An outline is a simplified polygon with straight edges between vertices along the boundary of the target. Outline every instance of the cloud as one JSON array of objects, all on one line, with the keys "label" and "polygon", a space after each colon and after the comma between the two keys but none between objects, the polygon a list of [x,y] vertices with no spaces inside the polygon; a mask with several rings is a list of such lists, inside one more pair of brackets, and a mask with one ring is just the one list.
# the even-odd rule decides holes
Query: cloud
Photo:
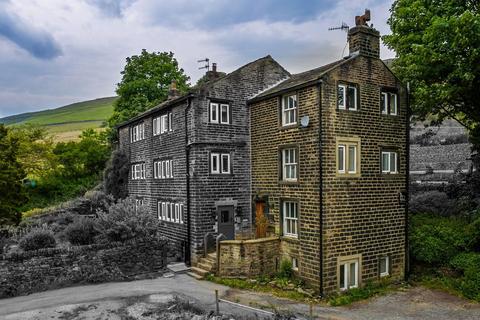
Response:
[{"label": "cloud", "polygon": [[137,0],[87,0],[87,3],[97,7],[101,12],[110,17],[114,17],[118,18],[123,17],[124,10],[128,8],[128,7]]},{"label": "cloud", "polygon": [[0,35],[7,39],[21,48],[25,50],[35,57],[41,59],[52,59],[61,55],[62,51],[59,44],[54,39],[51,35],[44,31],[31,26],[17,16],[7,10],[6,1],[0,3]]}]

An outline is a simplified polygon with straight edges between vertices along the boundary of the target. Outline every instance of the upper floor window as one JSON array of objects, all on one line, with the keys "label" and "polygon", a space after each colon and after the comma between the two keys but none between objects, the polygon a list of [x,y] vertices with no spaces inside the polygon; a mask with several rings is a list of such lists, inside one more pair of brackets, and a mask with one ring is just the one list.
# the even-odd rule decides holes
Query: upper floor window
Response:
[{"label": "upper floor window", "polygon": [[229,174],[231,173],[230,154],[228,153],[211,153],[210,156],[210,172],[213,174]]},{"label": "upper floor window", "polygon": [[287,149],[283,149],[281,152],[282,179],[282,180],[287,181],[297,181],[298,177],[298,152],[296,148],[289,148]]},{"label": "upper floor window", "polygon": [[353,175],[355,174],[359,174],[360,170],[360,150],[359,152],[360,141],[357,139],[338,139],[337,142],[337,174],[349,174]]},{"label": "upper floor window", "polygon": [[158,219],[160,220],[178,223],[183,224],[184,218],[184,206],[183,204],[165,201],[158,201],[157,207],[157,211]]},{"label": "upper floor window", "polygon": [[286,126],[293,125],[297,123],[297,97],[296,93],[291,95],[287,95],[282,98],[282,110],[281,114],[282,122],[282,126]]},{"label": "upper floor window", "polygon": [[398,115],[398,108],[397,104],[398,102],[398,98],[397,94],[393,92],[383,91],[381,93],[380,99],[381,113],[384,114],[394,115]]},{"label": "upper floor window", "polygon": [[173,159],[168,159],[170,160],[162,160],[154,161],[154,178],[157,179],[169,179],[173,178],[174,174]]},{"label": "upper floor window", "polygon": [[171,131],[172,131],[172,119],[173,117],[171,112],[160,116],[153,119],[153,134],[154,136],[165,133]]},{"label": "upper floor window", "polygon": [[133,164],[131,167],[131,176],[132,180],[146,179],[145,168],[145,163],[136,163],[138,164]]},{"label": "upper floor window", "polygon": [[131,142],[134,142],[139,141],[145,139],[145,130],[144,123],[140,123],[132,127],[131,128]]},{"label": "upper floor window", "polygon": [[230,106],[229,104],[219,103],[215,103],[211,102],[209,108],[209,115],[210,123],[230,124]]},{"label": "upper floor window", "polygon": [[398,156],[397,152],[389,151],[382,151],[381,154],[381,167],[382,173],[389,174],[394,174],[398,173]]},{"label": "upper floor window", "polygon": [[298,237],[298,203],[290,201],[283,201],[283,232],[284,236],[293,237]]},{"label": "upper floor window", "polygon": [[343,110],[352,110],[354,111],[358,109],[358,93],[357,86],[353,84],[345,84],[341,83],[343,84],[338,84],[337,89],[337,105],[338,109]]}]

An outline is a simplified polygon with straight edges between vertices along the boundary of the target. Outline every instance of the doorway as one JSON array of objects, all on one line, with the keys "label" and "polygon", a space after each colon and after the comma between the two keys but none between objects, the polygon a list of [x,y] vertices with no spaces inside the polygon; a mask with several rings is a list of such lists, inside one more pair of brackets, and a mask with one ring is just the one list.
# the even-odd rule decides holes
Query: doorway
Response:
[{"label": "doorway", "polygon": [[234,206],[220,206],[217,208],[218,220],[218,231],[219,235],[220,233],[224,235],[228,240],[234,240],[235,236],[234,221]]}]

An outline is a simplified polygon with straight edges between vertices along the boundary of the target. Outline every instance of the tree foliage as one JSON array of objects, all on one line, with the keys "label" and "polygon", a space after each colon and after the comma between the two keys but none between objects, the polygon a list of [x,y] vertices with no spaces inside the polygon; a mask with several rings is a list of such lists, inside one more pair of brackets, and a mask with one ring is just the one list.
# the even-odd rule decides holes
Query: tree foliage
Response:
[{"label": "tree foliage", "polygon": [[9,134],[9,130],[0,123],[0,224],[16,224],[20,222],[21,216],[18,209],[27,199],[22,184],[22,180],[26,177],[25,172],[17,157],[19,142],[18,138],[10,137]]},{"label": "tree foliage", "polygon": [[128,157],[126,153],[121,149],[113,151],[110,159],[104,172],[104,189],[105,193],[111,195],[116,199],[125,199],[128,195],[128,191],[127,187],[129,171],[130,162]]},{"label": "tree foliage", "polygon": [[121,82],[117,84],[116,92],[119,97],[114,106],[114,113],[109,120],[109,124],[111,128],[118,124],[131,118],[138,114],[151,108],[168,98],[169,87],[172,81],[176,79],[177,87],[180,92],[185,92],[189,86],[189,78],[179,66],[177,61],[172,52],[149,52],[143,49],[140,55],[135,55],[126,59],[126,64],[122,73],[122,78]]},{"label": "tree foliage", "polygon": [[409,81],[412,91],[412,106],[414,113],[419,120],[430,119],[435,125],[447,118],[455,119],[469,130],[473,142],[480,147],[480,77],[480,17],[479,10],[480,4],[475,0],[396,0],[392,6],[392,14],[388,22],[393,33],[383,38],[388,47],[394,50],[397,54],[397,58],[393,63],[393,67],[396,73],[405,83]]}]

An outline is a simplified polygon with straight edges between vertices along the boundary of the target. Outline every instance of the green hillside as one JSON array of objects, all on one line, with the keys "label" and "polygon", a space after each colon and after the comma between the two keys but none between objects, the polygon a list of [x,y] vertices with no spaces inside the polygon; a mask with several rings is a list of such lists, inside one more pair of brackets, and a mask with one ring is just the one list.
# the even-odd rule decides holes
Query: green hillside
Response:
[{"label": "green hillside", "polygon": [[114,97],[108,97],[71,104],[59,108],[27,113],[0,118],[0,122],[9,125],[20,125],[28,123],[46,127],[50,133],[54,135],[56,139],[60,141],[75,140],[82,131],[89,128],[100,128],[104,123],[113,113],[113,102],[118,98]]}]

